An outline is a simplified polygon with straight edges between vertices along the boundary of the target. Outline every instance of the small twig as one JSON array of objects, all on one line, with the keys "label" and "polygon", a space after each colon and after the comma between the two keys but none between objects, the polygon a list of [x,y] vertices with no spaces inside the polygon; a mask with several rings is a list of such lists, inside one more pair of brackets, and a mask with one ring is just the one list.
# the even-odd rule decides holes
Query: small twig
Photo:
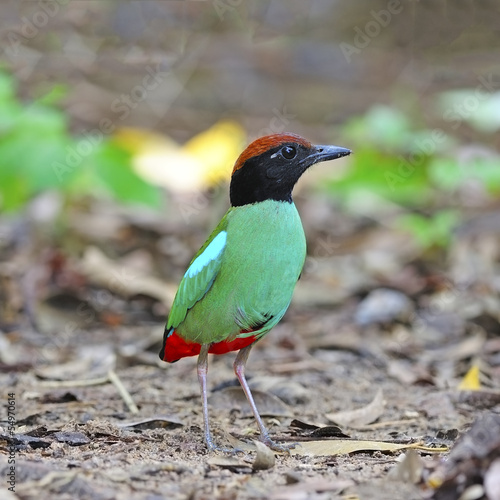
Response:
[{"label": "small twig", "polygon": [[53,387],[57,388],[62,387],[83,387],[88,386],[99,385],[104,384],[110,381],[110,378],[107,374],[106,376],[92,379],[69,380],[55,381],[39,381],[40,385],[44,387]]},{"label": "small twig", "polygon": [[138,408],[134,402],[130,394],[121,381],[115,372],[111,368],[108,373],[109,380],[114,384],[118,391],[120,395],[126,404],[130,412],[135,414],[139,412]]}]

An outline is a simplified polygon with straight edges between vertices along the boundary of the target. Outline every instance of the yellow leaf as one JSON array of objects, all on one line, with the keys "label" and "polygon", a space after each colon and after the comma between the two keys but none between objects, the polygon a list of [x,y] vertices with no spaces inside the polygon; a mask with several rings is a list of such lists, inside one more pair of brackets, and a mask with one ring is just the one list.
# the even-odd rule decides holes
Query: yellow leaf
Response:
[{"label": "yellow leaf", "polygon": [[465,390],[474,391],[481,390],[481,385],[479,377],[480,373],[479,366],[474,363],[470,368],[458,386],[458,390],[465,391]]},{"label": "yellow leaf", "polygon": [[127,150],[131,152],[134,169],[138,175],[150,182],[178,192],[192,192],[210,187],[224,180],[229,181],[233,165],[244,146],[245,136],[244,130],[235,122],[227,121],[220,121],[207,130],[195,136],[183,146],[166,136],[150,130],[134,128],[122,128],[117,130],[114,135],[114,140]]},{"label": "yellow leaf", "polygon": [[168,188],[174,191],[186,192],[199,190],[203,187],[202,166],[198,160],[188,153],[174,141],[168,137],[150,130],[131,128],[120,128],[114,135],[114,140],[133,154],[132,162],[135,172],[143,178],[153,184]]},{"label": "yellow leaf", "polygon": [[421,450],[428,452],[445,452],[449,449],[445,447],[439,448],[432,448],[426,447],[421,443],[403,444],[391,442],[349,439],[336,439],[334,440],[308,441],[299,443],[296,447],[290,450],[291,455],[308,456],[319,456],[340,455],[364,451],[372,451],[395,452],[410,448]]},{"label": "yellow leaf", "polygon": [[215,185],[221,181],[229,181],[234,163],[243,149],[246,135],[241,126],[235,122],[226,120],[218,122],[210,128],[199,134],[186,143],[184,147],[185,151],[198,160],[202,166],[202,174],[203,180],[207,187]]}]

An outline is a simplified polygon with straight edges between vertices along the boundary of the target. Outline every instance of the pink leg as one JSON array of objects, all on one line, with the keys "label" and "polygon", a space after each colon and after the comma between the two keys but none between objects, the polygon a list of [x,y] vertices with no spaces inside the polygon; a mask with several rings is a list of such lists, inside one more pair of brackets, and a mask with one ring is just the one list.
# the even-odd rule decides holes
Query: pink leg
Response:
[{"label": "pink leg", "polygon": [[260,440],[272,449],[279,451],[288,451],[290,448],[295,446],[294,444],[290,445],[280,445],[276,443],[269,437],[269,433],[262,420],[245,377],[245,366],[251,349],[253,344],[250,345],[241,349],[238,354],[234,362],[234,370],[237,377],[246,396],[260,430]]},{"label": "pink leg", "polygon": [[221,451],[225,453],[234,453],[241,450],[219,447],[213,441],[210,430],[207,397],[207,385],[208,363],[208,352],[210,347],[209,343],[201,346],[200,353],[198,357],[197,368],[198,379],[200,384],[204,425],[204,434],[206,443],[209,451],[215,451],[213,450]]},{"label": "pink leg", "polygon": [[207,398],[207,385],[208,363],[208,353],[210,345],[202,345],[198,359],[197,366],[197,372],[201,390],[202,407],[203,411],[204,429],[205,440],[209,450],[214,450],[216,447],[212,439],[210,431]]}]

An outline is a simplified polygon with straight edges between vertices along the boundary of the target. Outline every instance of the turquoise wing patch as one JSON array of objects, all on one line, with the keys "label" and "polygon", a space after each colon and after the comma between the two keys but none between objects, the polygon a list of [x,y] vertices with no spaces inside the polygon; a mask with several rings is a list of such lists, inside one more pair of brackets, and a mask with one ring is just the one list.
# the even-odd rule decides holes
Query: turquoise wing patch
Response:
[{"label": "turquoise wing patch", "polygon": [[185,318],[188,310],[204,297],[212,285],[220,269],[227,240],[227,232],[219,227],[214,232],[194,258],[184,275],[179,287],[170,312],[167,324],[167,329],[176,328]]}]

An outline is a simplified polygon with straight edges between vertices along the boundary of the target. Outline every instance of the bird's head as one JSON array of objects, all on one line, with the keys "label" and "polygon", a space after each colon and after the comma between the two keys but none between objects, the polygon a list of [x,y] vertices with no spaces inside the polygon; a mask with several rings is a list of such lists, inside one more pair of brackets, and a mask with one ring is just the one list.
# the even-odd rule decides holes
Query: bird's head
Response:
[{"label": "bird's head", "polygon": [[298,135],[290,133],[280,133],[262,137],[252,142],[241,154],[235,164],[231,178],[230,195],[232,206],[240,206],[270,199],[278,201],[292,202],[291,194],[294,186],[305,170],[315,163],[336,159],[351,154],[350,150],[345,148],[327,145],[314,145]]}]

